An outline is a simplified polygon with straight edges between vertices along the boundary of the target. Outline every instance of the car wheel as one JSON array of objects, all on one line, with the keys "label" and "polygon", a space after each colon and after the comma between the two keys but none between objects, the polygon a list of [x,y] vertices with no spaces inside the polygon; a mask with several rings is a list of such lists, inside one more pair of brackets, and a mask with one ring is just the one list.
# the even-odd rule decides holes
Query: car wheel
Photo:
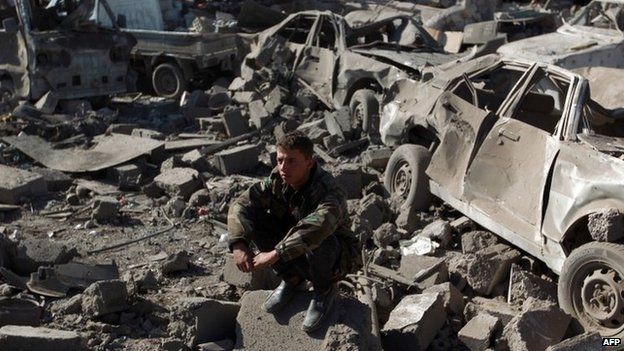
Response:
[{"label": "car wheel", "polygon": [[170,63],[162,63],[155,68],[152,74],[152,83],[155,93],[160,96],[167,98],[179,98],[186,89],[186,81],[181,70],[177,65]]},{"label": "car wheel", "polygon": [[350,105],[349,105],[351,113],[351,128],[356,139],[364,135],[375,135],[379,133],[379,104],[374,91],[366,89],[355,91],[351,99]]},{"label": "car wheel", "polygon": [[406,144],[400,146],[394,151],[389,160],[386,168],[384,182],[386,188],[392,196],[398,196],[403,199],[403,205],[418,210],[424,210],[429,207],[431,200],[431,195],[429,190],[428,177],[425,172],[431,157],[429,150],[423,146],[410,144]]},{"label": "car wheel", "polygon": [[576,318],[586,331],[597,331],[604,337],[624,337],[624,245],[604,242],[591,242],[574,250],[565,261],[558,283],[558,300],[562,309]]}]

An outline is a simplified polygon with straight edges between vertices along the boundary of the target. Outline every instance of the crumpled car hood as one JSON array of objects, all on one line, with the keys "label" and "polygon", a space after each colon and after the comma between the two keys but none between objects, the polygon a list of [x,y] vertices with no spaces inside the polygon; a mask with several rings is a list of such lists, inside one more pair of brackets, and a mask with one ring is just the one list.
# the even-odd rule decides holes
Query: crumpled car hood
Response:
[{"label": "crumpled car hood", "polygon": [[423,67],[440,65],[461,58],[462,55],[444,53],[442,52],[412,52],[398,51],[389,49],[377,48],[358,48],[354,49],[351,49],[352,52],[377,59],[390,61],[400,66],[405,66],[420,71]]},{"label": "crumpled car hood", "polygon": [[620,158],[624,153],[624,138],[611,137],[607,136],[600,135],[586,134],[579,134],[578,136],[581,141],[585,143],[599,151],[612,156]]}]

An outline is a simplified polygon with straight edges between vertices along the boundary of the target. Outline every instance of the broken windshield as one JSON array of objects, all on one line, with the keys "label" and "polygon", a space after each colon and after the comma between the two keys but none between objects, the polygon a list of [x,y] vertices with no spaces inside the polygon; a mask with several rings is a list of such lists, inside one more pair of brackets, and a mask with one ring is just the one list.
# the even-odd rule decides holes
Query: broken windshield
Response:
[{"label": "broken windshield", "polygon": [[31,0],[31,7],[32,29],[36,31],[45,31],[63,29],[75,30],[98,26],[97,15],[97,11],[101,9],[100,0]]},{"label": "broken windshield", "polygon": [[624,3],[612,1],[594,1],[582,9],[578,15],[570,22],[571,25],[578,26],[595,28],[603,32],[616,31],[621,33],[624,28],[624,15],[623,11],[624,7]]}]

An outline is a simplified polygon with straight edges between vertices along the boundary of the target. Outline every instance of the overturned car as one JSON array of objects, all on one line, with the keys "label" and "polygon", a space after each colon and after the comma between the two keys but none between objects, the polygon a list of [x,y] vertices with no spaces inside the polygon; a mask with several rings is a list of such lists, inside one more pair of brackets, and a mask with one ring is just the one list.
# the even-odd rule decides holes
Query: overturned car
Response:
[{"label": "overturned car", "polygon": [[405,199],[405,205],[421,208],[428,206],[429,195],[434,194],[481,225],[546,263],[553,271],[559,274],[558,294],[560,306],[578,319],[585,329],[598,331],[604,336],[624,336],[624,253],[622,217],[624,210],[624,116],[601,106],[590,98],[588,82],[579,75],[551,65],[503,59],[490,55],[440,71],[434,78],[426,82],[403,80],[393,86],[384,99],[385,106],[380,119],[381,138],[388,145],[397,146],[386,168],[385,184],[389,191]]}]

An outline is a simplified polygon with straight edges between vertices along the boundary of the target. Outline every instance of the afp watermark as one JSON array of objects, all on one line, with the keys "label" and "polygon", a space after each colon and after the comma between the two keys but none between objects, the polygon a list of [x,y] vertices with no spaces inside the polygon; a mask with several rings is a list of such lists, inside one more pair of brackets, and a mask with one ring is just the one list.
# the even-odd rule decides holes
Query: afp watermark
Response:
[{"label": "afp watermark", "polygon": [[616,347],[622,345],[622,341],[621,338],[603,338],[602,341],[602,346],[605,347]]}]

